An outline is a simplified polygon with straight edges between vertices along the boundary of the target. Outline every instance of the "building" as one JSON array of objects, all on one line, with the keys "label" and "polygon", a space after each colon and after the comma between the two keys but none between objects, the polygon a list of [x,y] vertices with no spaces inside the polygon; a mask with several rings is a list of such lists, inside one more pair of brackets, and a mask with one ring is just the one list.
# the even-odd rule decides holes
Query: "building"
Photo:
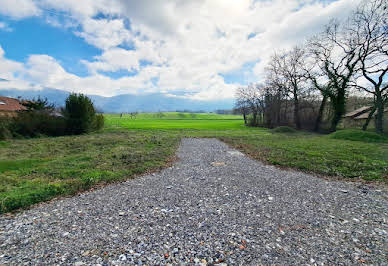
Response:
[{"label": "building", "polygon": [[[355,110],[345,114],[343,118],[343,124],[345,128],[362,128],[366,121],[369,116],[372,109],[372,106],[364,106]],[[388,128],[388,109],[385,109],[384,114],[384,128]],[[369,124],[369,127],[374,127],[375,125],[375,114],[374,114]]]},{"label": "building", "polygon": [[19,100],[17,99],[6,97],[0,96],[0,117],[12,117],[16,115],[18,111],[19,112],[22,111],[27,110],[27,108],[21,104]]}]

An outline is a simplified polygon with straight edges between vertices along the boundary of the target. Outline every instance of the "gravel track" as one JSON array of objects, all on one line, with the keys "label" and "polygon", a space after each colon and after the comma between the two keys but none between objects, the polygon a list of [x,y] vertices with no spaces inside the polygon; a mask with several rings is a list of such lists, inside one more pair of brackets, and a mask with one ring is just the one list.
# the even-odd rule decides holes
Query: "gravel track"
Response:
[{"label": "gravel track", "polygon": [[371,186],[326,180],[294,171],[284,171],[253,160],[215,139],[184,139],[177,153],[180,160],[173,166],[157,173],[141,177],[69,198],[57,200],[20,213],[14,217],[0,216],[0,264],[53,264],[84,265],[146,264],[155,265],[172,263],[236,265],[261,264],[311,264],[340,264],[347,265],[361,263],[386,265],[388,261],[388,194]]}]

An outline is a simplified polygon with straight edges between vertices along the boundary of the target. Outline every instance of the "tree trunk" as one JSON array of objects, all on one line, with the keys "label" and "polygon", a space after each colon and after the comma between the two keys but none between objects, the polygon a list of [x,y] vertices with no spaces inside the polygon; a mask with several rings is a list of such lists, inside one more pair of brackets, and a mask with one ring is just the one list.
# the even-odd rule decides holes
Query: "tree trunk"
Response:
[{"label": "tree trunk", "polygon": [[246,126],[247,122],[246,114],[244,111],[243,114],[244,123]]},{"label": "tree trunk", "polygon": [[301,129],[300,115],[299,110],[299,100],[296,93],[294,95],[294,122],[297,129]]},{"label": "tree trunk", "polygon": [[287,118],[288,110],[288,101],[287,99],[283,102],[285,102],[284,110],[282,116],[283,118],[281,119],[282,123],[282,125],[287,124],[288,126],[289,122],[288,117]]},{"label": "tree trunk", "polygon": [[376,106],[374,106],[371,110],[365,123],[363,126],[362,130],[365,130],[363,131],[367,130],[367,128],[370,122],[371,121],[376,110]]},{"label": "tree trunk", "polygon": [[327,95],[323,95],[323,97],[319,110],[317,118],[315,123],[314,130],[316,132],[318,132],[320,130],[320,126],[322,121],[324,109],[326,105],[328,97]]},{"label": "tree trunk", "polygon": [[376,106],[377,110],[376,119],[376,132],[379,133],[383,133],[383,125],[384,107],[384,102],[382,97],[381,94],[377,94],[376,97]]},{"label": "tree trunk", "polygon": [[337,126],[339,122],[340,122],[345,111],[345,99],[346,101],[345,94],[346,93],[345,89],[339,88],[336,96],[331,98],[332,104],[333,104],[334,114],[331,124],[331,130],[332,132],[336,131]]},{"label": "tree trunk", "polygon": [[257,114],[256,110],[254,111],[253,112],[253,121],[252,126],[256,126],[257,122]]}]

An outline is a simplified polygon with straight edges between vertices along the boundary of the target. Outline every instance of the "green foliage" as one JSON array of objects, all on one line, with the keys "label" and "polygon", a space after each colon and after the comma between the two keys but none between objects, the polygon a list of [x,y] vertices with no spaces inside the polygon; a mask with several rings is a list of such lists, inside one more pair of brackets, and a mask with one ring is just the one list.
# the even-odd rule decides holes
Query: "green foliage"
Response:
[{"label": "green foliage", "polygon": [[95,130],[95,126],[96,112],[92,102],[90,98],[85,95],[81,94],[71,93],[66,100],[64,114],[66,119],[67,125],[67,130],[69,134],[81,134],[88,133]]},{"label": "green foliage", "polygon": [[329,135],[330,138],[335,139],[347,140],[356,141],[366,142],[385,143],[383,142],[388,143],[388,138],[382,135],[372,132],[365,131],[354,129],[346,129],[344,130],[340,130]]},{"label": "green foliage", "polygon": [[295,133],[298,131],[293,128],[286,126],[281,126],[277,127],[271,130],[274,133]]},{"label": "green foliage", "polygon": [[184,119],[186,117],[184,113],[178,113],[177,115],[180,119]]},{"label": "green foliage", "polygon": [[66,101],[66,108],[64,111],[64,117],[54,115],[53,111],[54,111],[53,105],[48,104],[47,99],[39,99],[23,103],[28,107],[28,111],[18,113],[17,117],[5,119],[0,119],[0,139],[5,139],[15,137],[38,137],[43,135],[48,136],[62,136],[68,134],[80,134],[102,129],[104,126],[104,116],[101,114],[97,115],[91,101],[87,96],[80,94],[71,94]]},{"label": "green foliage", "polygon": [[251,115],[250,114],[247,118],[247,125],[253,127],[257,126],[257,122],[253,116]]},{"label": "green foliage", "polygon": [[96,130],[100,130],[104,128],[105,120],[105,119],[103,114],[98,114],[95,117],[95,119],[94,124],[95,122],[94,129]]},{"label": "green foliage", "polygon": [[166,116],[165,115],[165,114],[161,112],[160,112],[156,114],[156,118],[160,119]]},{"label": "green foliage", "polygon": [[12,138],[12,134],[10,130],[9,131],[10,119],[4,117],[0,117],[0,140],[4,140]]},{"label": "green foliage", "polygon": [[23,105],[30,111],[47,111],[51,112],[54,111],[54,105],[49,103],[47,98],[44,99],[39,96],[36,100],[34,97],[34,99],[27,101],[22,102],[22,106]]},{"label": "green foliage", "polygon": [[22,112],[17,115],[11,122],[9,126],[9,130],[11,131],[14,136],[35,137],[43,135],[50,136],[60,136],[65,135],[66,131],[66,120],[62,117],[57,117],[47,112],[35,111],[31,111],[29,112]]},{"label": "green foliage", "polygon": [[34,99],[30,101],[26,101],[22,103],[27,109],[27,111],[20,112],[14,117],[0,119],[0,139],[9,139],[14,137],[18,138],[29,137],[36,137],[44,135],[49,136],[60,136],[66,134],[65,126],[66,126],[64,118],[53,115],[54,105],[49,103],[48,100],[38,97],[38,99]]}]

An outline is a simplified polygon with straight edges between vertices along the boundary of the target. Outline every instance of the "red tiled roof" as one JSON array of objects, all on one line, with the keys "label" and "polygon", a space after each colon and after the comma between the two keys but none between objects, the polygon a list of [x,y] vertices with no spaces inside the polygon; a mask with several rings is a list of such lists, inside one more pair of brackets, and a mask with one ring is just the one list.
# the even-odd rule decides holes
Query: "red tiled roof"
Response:
[{"label": "red tiled roof", "polygon": [[20,104],[19,100],[13,98],[5,97],[0,96],[0,111],[20,111],[28,109],[24,106]]}]

